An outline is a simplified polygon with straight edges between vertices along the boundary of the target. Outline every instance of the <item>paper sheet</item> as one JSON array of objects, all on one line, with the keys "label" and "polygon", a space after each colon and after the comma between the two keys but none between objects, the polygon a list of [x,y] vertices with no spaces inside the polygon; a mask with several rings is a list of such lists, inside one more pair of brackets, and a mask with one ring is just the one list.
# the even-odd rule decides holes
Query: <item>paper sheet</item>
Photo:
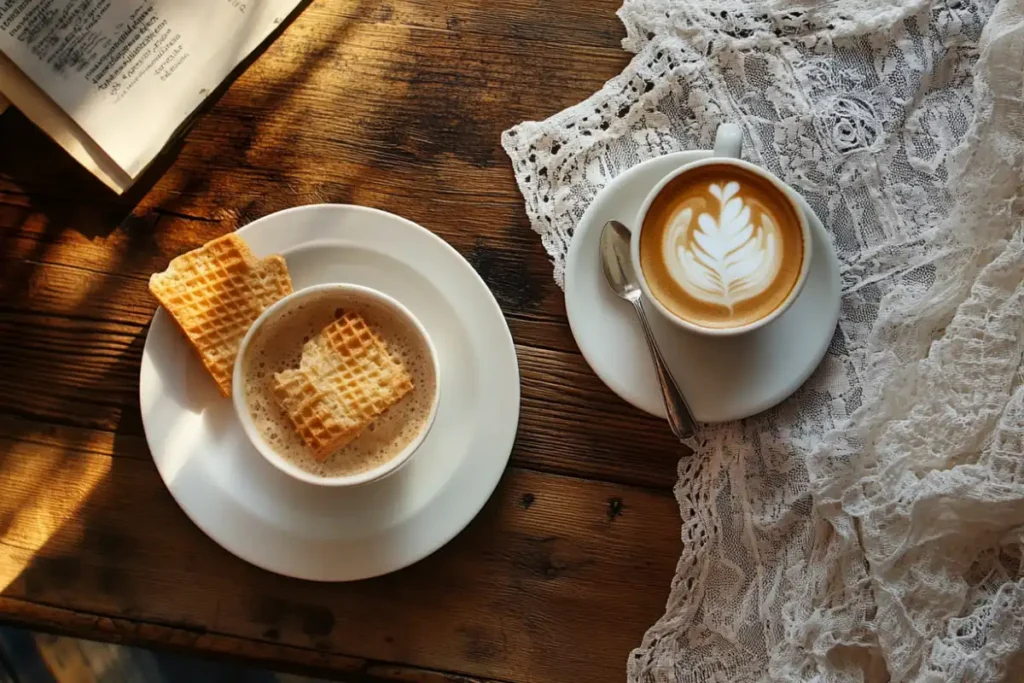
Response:
[{"label": "paper sheet", "polygon": [[137,176],[162,149],[180,125],[248,54],[254,50],[297,6],[300,0],[0,0],[0,51],[63,110],[131,179]]}]

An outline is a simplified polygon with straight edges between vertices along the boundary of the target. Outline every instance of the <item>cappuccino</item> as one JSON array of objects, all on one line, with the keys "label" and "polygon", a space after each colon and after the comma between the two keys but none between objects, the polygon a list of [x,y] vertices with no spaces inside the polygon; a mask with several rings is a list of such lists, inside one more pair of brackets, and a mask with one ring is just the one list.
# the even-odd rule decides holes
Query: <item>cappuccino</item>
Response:
[{"label": "cappuccino", "polygon": [[805,248],[800,216],[792,201],[768,179],[735,164],[715,163],[696,167],[672,179],[655,197],[644,217],[639,240],[639,260],[643,275],[653,296],[674,315],[700,327],[723,329],[747,325],[768,316],[785,304],[801,277]]},{"label": "cappuccino", "polygon": [[[256,330],[242,360],[246,404],[255,426],[269,446],[286,461],[314,475],[327,478],[349,476],[375,469],[401,454],[429,423],[435,397],[436,381],[432,355],[427,343],[411,324],[386,307],[370,299],[346,298],[342,307],[336,294],[326,293],[307,300]],[[389,353],[405,367],[412,379],[413,389],[378,417],[352,441],[323,460],[318,459],[296,430],[273,392],[275,374],[300,365],[304,344],[317,335],[328,325],[343,316],[347,312],[358,313],[382,339]]]}]

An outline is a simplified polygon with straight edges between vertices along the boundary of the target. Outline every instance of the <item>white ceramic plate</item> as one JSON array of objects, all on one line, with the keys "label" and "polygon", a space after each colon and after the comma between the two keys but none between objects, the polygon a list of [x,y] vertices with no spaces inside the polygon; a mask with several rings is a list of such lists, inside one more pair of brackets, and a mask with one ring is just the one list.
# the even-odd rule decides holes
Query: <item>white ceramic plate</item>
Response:
[{"label": "white ceramic plate", "polygon": [[[839,319],[841,289],[838,262],[828,234],[803,197],[798,198],[810,220],[813,243],[811,268],[803,290],[786,313],[761,329],[733,338],[702,337],[680,330],[648,305],[648,316],[666,361],[699,422],[721,422],[744,418],[772,407],[793,393],[812,373],[825,354]],[[646,161],[618,176],[597,195],[577,226],[567,258],[565,280],[566,307],[571,329],[581,351],[596,374],[620,397],[644,411],[662,417],[666,415],[657,380],[641,328],[631,305],[615,296],[606,283],[598,256],[599,235],[606,221],[616,219],[632,227],[645,197],[661,178],[680,166],[712,155],[707,150],[674,153]]]},{"label": "white ceramic plate", "polygon": [[508,461],[518,423],[520,392],[517,359],[508,326],[491,292],[470,265],[450,245],[415,223],[385,212],[357,206],[323,205],[292,208],[260,219],[238,231],[258,256],[280,253],[286,257],[295,289],[326,282],[347,282],[373,287],[404,303],[425,326],[438,350],[442,396],[433,428],[407,465],[390,477],[358,488],[340,490],[312,486],[289,478],[260,457],[245,437],[229,399],[223,399],[169,316],[159,309],[154,317],[144,348],[140,380],[140,401],[146,436],[160,475],[183,510],[211,538],[237,556],[270,571],[310,580],[337,581],[355,580],[394,571],[422,559],[449,541],[472,520],[492,493]]}]

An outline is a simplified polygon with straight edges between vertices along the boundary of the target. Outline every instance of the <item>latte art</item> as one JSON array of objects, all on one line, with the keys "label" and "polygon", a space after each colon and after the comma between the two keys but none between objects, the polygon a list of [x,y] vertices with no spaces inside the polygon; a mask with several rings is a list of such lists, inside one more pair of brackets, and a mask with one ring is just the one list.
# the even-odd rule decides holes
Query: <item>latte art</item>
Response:
[{"label": "latte art", "polygon": [[800,277],[804,255],[804,240],[800,214],[789,197],[766,177],[734,163],[704,164],[677,176],[660,191],[647,210],[640,233],[640,264],[645,280],[654,297],[673,314],[696,325],[709,328],[740,327],[764,318],[786,303]]},{"label": "latte art", "polygon": [[740,183],[733,181],[725,184],[711,183],[707,190],[718,202],[717,211],[696,213],[689,205],[677,213],[665,235],[664,255],[667,267],[681,287],[698,300],[723,306],[732,312],[736,304],[764,293],[778,274],[782,260],[776,244],[780,241],[779,230],[769,214],[762,212],[754,217],[751,206],[738,196]]}]

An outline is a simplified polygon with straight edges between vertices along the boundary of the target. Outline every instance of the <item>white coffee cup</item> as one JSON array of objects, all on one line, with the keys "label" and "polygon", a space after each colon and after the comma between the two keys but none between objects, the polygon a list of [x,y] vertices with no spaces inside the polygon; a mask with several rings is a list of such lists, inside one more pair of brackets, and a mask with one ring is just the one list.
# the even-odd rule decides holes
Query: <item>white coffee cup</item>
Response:
[{"label": "white coffee cup", "polygon": [[[244,431],[256,450],[272,465],[283,473],[309,484],[338,487],[360,485],[379,480],[393,473],[407,463],[425,439],[433,424],[440,400],[440,378],[437,352],[426,330],[416,317],[403,305],[393,298],[374,289],[354,284],[328,283],[313,286],[294,292],[271,305],[254,322],[241,342],[233,371],[232,401]],[[265,439],[253,420],[245,393],[244,359],[252,341],[259,329],[309,299],[325,296],[337,297],[337,306],[352,305],[353,300],[369,301],[386,309],[407,323],[410,330],[416,331],[429,352],[435,379],[430,413],[419,433],[405,448],[388,461],[370,470],[351,475],[329,477],[316,475],[297,466],[280,455]]]},{"label": "white coffee cup", "polygon": [[[801,291],[807,279],[812,255],[812,242],[809,222],[792,189],[771,173],[760,167],[740,159],[742,143],[742,132],[736,124],[724,123],[717,130],[713,156],[682,166],[662,178],[651,190],[642,205],[632,231],[631,246],[631,256],[635,272],[646,301],[668,320],[683,329],[699,334],[717,337],[735,336],[755,330],[768,324],[784,313],[793,303]],[[778,307],[763,317],[743,325],[733,327],[717,328],[703,326],[679,316],[663,305],[652,293],[643,271],[640,260],[640,235],[650,207],[665,187],[676,178],[699,167],[714,164],[726,164],[736,166],[763,178],[775,186],[790,203],[798,219],[803,240],[803,257],[798,278],[788,295]]]}]

